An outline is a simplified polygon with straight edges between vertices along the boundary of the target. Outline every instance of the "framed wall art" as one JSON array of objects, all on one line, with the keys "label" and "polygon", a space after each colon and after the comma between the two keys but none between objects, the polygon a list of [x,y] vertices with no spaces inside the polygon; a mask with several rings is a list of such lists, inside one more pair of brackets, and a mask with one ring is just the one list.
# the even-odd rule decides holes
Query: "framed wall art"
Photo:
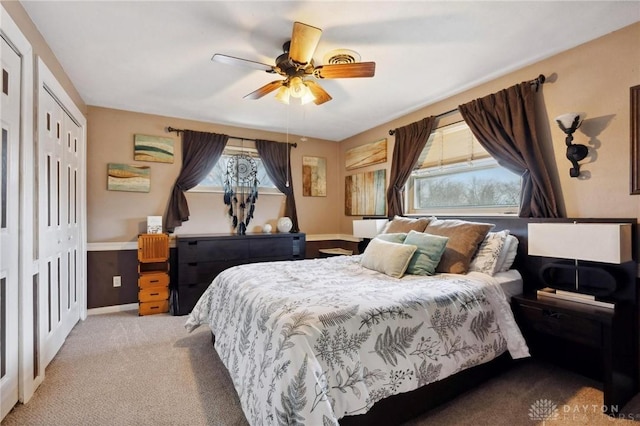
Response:
[{"label": "framed wall art", "polygon": [[374,215],[384,216],[386,213],[386,196],[385,192],[386,184],[386,169],[382,169],[374,171],[359,173],[345,177],[345,215],[353,216]]},{"label": "framed wall art", "polygon": [[372,165],[382,163],[387,161],[387,139],[385,138],[377,141],[366,144],[349,149],[346,153],[345,164],[347,170],[349,170]]},{"label": "framed wall art", "polygon": [[129,165],[125,164],[109,163],[108,166],[108,176],[107,189],[113,191],[142,192],[150,192],[150,167],[148,166]]},{"label": "framed wall art", "polygon": [[326,164],[326,159],[321,157],[303,156],[302,160],[303,188],[303,196],[324,197],[327,195]]},{"label": "framed wall art", "polygon": [[139,134],[134,134],[134,160],[141,161],[172,163],[174,162],[174,141],[170,138],[145,135]]},{"label": "framed wall art", "polygon": [[636,195],[640,194],[640,85],[638,85],[630,88],[630,126],[631,148],[631,167],[630,190],[630,195]]}]

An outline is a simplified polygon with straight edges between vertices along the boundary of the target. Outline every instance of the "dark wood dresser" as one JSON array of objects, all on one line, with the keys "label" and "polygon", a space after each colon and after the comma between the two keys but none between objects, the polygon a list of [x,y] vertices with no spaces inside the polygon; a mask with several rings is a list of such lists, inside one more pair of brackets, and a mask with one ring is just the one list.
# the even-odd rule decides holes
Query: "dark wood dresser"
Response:
[{"label": "dark wood dresser", "polygon": [[176,241],[177,269],[177,279],[175,284],[172,288],[171,303],[171,312],[175,315],[184,315],[190,313],[197,301],[215,277],[224,270],[236,265],[259,262],[304,259],[306,242],[304,233],[275,233],[273,234],[248,234],[244,235],[220,234],[178,235]]}]

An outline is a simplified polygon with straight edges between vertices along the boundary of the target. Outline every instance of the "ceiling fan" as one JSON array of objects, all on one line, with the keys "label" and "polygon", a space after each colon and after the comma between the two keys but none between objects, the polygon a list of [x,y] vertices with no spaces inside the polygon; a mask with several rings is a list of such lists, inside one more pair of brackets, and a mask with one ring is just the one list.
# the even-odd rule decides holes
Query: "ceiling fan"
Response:
[{"label": "ceiling fan", "polygon": [[313,101],[317,106],[333,99],[330,95],[310,77],[317,79],[327,79],[350,78],[373,77],[375,73],[375,62],[356,62],[357,53],[350,51],[344,51],[328,58],[327,64],[314,66],[313,56],[322,33],[321,29],[299,22],[294,22],[291,40],[284,43],[283,48],[284,53],[278,56],[275,61],[275,65],[270,65],[258,62],[217,53],[212,57],[213,61],[230,65],[246,67],[280,75],[285,78],[273,81],[246,95],[244,99],[258,99],[278,89],[276,97],[280,101],[289,104],[289,97],[300,98],[302,104]]}]

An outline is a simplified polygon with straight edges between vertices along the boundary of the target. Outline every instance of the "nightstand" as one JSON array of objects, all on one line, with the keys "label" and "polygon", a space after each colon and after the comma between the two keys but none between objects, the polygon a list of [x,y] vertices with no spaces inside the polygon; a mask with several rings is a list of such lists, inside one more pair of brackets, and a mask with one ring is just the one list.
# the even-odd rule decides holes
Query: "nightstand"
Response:
[{"label": "nightstand", "polygon": [[325,248],[323,249],[319,249],[319,256],[320,258],[324,258],[338,256],[342,256],[346,255],[348,256],[353,254],[353,251],[340,248]]},{"label": "nightstand", "polygon": [[623,306],[617,306],[613,309],[602,308],[581,303],[554,299],[539,298],[535,294],[512,296],[512,307],[516,320],[524,335],[533,357],[546,360],[603,382],[604,405],[608,414],[616,414],[634,396],[637,388],[637,361],[633,355],[636,351],[630,334],[638,331],[628,328],[627,314]]},{"label": "nightstand", "polygon": [[159,313],[164,313],[169,311],[169,238],[167,234],[140,234],[138,238],[138,282],[139,290],[138,294],[139,306],[139,315],[147,315]]}]

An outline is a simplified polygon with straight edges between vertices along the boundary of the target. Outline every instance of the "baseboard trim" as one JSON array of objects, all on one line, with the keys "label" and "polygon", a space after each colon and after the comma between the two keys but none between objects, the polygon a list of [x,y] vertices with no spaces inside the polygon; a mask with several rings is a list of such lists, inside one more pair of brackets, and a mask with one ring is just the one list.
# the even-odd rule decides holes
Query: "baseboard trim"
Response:
[{"label": "baseboard trim", "polygon": [[110,306],[95,308],[88,309],[87,312],[88,315],[97,315],[111,313],[127,311],[136,310],[138,309],[138,303],[130,303],[132,304],[127,304]]}]

